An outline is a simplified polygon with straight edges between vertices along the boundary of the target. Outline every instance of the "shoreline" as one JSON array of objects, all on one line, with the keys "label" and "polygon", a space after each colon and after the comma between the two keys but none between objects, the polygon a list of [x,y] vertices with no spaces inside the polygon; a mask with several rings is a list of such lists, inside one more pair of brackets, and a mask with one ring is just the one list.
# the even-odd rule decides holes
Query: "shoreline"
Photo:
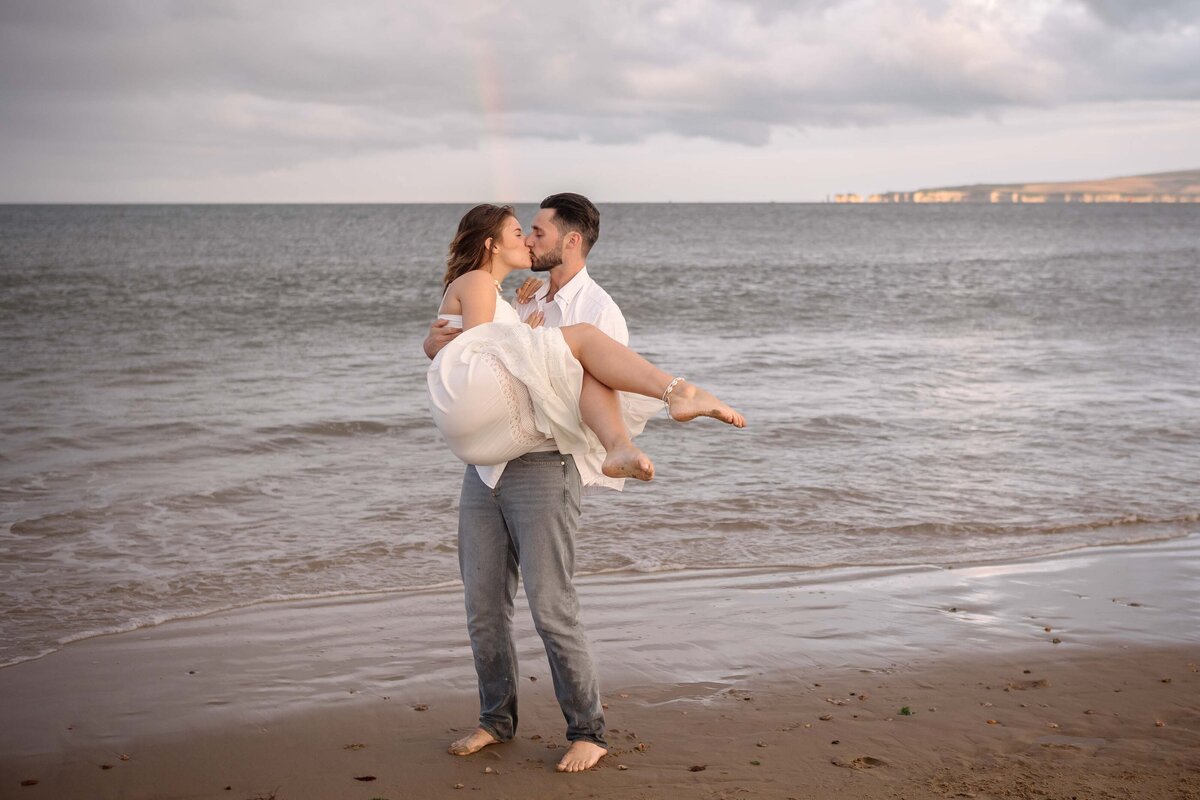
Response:
[{"label": "shoreline", "polygon": [[[592,579],[625,579],[633,581],[656,576],[769,572],[816,574],[832,574],[842,572],[889,574],[899,572],[960,569],[1001,564],[1020,564],[1028,561],[1067,556],[1074,553],[1113,547],[1127,547],[1168,542],[1200,536],[1200,532],[1176,532],[1117,543],[1077,544],[1023,556],[1002,556],[995,559],[972,559],[951,563],[923,561],[852,564],[838,563],[812,565],[788,563],[773,565],[668,566],[649,570],[626,566],[577,572],[576,583]],[[360,598],[402,596],[440,591],[461,592],[461,580],[456,578],[423,585],[390,587],[358,590],[344,590],[259,598],[213,608],[169,613],[150,621],[131,620],[105,629],[67,634],[56,640],[55,644],[39,653],[17,657],[0,664],[0,671],[51,656],[68,646],[93,639],[127,634],[262,606],[273,606],[324,601],[335,602]],[[1197,522],[1195,514],[1186,519],[1149,522],[1148,526]]]},{"label": "shoreline", "polygon": [[[1145,792],[1116,797],[1200,796],[1200,622],[1200,535],[1152,543],[1091,548],[1053,556],[953,567],[850,569],[799,572],[762,569],[587,576],[578,580],[583,614],[601,675],[614,753],[577,785],[600,797],[689,797],[703,786],[713,796],[788,796],[937,797],[936,774],[948,786],[967,786],[971,774],[997,781],[1135,771]],[[455,728],[472,726],[475,689],[460,593],[444,590],[262,604],[74,642],[40,659],[0,669],[0,696],[9,722],[0,733],[0,796],[263,797],[279,784],[279,798],[453,796],[453,783],[479,784],[484,766],[495,762],[498,796],[547,796],[571,777],[555,775],[549,743],[562,743],[562,726],[541,647],[520,594],[514,630],[522,669],[522,725],[517,741],[463,760],[441,755]],[[860,751],[830,751],[811,734],[835,729]],[[1006,712],[993,726],[974,718],[988,701]],[[379,781],[356,784],[344,772],[365,764]],[[800,766],[814,772],[816,784],[797,783]],[[861,723],[877,727],[861,741],[851,728]],[[1042,720],[1040,702],[1064,716]]]}]

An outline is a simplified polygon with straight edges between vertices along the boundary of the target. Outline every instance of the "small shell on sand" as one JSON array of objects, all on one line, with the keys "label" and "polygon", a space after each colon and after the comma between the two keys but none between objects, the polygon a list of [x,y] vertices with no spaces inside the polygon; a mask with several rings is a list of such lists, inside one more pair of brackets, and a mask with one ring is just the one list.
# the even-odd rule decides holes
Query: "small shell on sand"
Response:
[{"label": "small shell on sand", "polygon": [[625,771],[629,768],[625,765],[622,764],[617,766],[617,769],[621,771]]}]

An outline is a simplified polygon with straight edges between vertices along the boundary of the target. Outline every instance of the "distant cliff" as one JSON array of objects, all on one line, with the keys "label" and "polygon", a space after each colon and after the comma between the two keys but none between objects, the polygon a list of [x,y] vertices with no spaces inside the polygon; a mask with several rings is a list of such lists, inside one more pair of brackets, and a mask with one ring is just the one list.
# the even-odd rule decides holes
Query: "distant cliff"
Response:
[{"label": "distant cliff", "polygon": [[1087,181],[1016,184],[987,184],[919,189],[914,191],[892,192],[871,195],[865,198],[855,194],[836,194],[832,200],[837,203],[1123,203],[1200,203],[1200,169]]}]

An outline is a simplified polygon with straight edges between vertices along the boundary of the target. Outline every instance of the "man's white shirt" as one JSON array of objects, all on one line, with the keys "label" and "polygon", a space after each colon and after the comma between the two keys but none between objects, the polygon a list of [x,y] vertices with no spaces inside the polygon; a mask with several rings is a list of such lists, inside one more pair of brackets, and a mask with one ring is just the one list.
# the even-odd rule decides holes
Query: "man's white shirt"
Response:
[{"label": "man's white shirt", "polygon": [[[550,287],[548,282],[543,284],[529,302],[515,305],[523,321],[534,311],[541,311],[545,314],[544,327],[560,327],[583,323],[590,323],[618,342],[627,346],[629,339],[627,324],[619,307],[607,292],[590,277],[585,267],[557,291],[553,300],[547,301]],[[583,482],[620,489],[625,480],[609,478],[600,474],[597,464],[577,463]],[[490,466],[475,466],[480,478],[490,488],[494,489],[499,482],[507,463]],[[533,451],[554,451],[558,449],[554,439],[550,438]]]}]

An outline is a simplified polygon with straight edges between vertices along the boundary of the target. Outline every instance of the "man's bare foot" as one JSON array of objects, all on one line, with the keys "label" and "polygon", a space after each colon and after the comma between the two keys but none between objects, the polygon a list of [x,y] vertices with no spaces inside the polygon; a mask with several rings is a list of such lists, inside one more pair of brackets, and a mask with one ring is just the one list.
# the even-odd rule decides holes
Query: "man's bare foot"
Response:
[{"label": "man's bare foot", "polygon": [[654,474],[654,466],[650,459],[638,448],[631,442],[608,451],[602,466],[603,475],[614,478],[633,478],[643,481],[650,481]]},{"label": "man's bare foot", "polygon": [[683,422],[702,416],[708,416],[739,428],[746,427],[745,418],[739,413],[710,393],[688,382],[682,381],[668,394],[670,418]]},{"label": "man's bare foot", "polygon": [[465,756],[477,752],[487,746],[498,743],[500,741],[487,731],[482,728],[478,728],[471,733],[452,743],[448,749],[448,753],[459,756]]},{"label": "man's bare foot", "polygon": [[602,757],[608,753],[606,749],[591,742],[581,740],[572,742],[565,754],[555,767],[558,772],[578,772],[587,770],[595,766]]}]

